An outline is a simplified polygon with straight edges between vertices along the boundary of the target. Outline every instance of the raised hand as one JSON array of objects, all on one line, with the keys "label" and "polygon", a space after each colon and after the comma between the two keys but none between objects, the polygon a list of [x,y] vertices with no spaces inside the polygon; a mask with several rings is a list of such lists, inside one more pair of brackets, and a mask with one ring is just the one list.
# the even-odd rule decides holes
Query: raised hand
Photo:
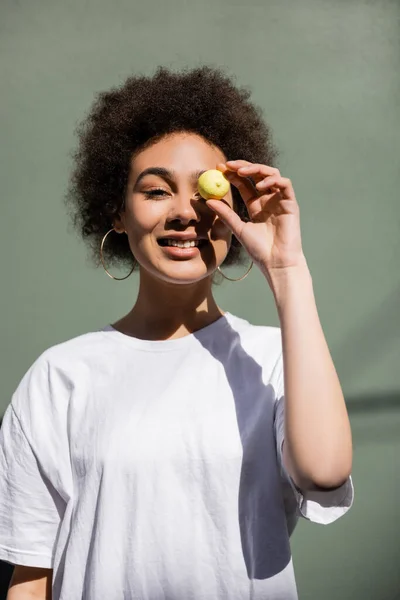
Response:
[{"label": "raised hand", "polygon": [[250,221],[245,223],[223,200],[210,200],[206,202],[231,230],[233,234],[237,237],[255,263],[265,272],[304,264],[304,258],[301,241],[300,220],[299,208],[290,179],[282,177],[278,169],[262,164],[254,164],[242,159],[219,164],[217,168],[222,171],[227,179],[238,189],[247,208]]}]

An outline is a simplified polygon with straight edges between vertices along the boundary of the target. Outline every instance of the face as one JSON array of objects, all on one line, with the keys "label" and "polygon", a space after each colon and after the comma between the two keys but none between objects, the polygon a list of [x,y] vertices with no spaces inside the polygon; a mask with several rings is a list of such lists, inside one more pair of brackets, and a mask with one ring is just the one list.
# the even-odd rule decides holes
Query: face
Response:
[{"label": "face", "polygon": [[[197,180],[201,173],[209,169],[215,169],[218,164],[226,162],[226,158],[222,151],[206,142],[203,138],[191,133],[180,133],[167,136],[137,154],[132,160],[125,201],[125,209],[115,227],[127,230],[131,251],[141,267],[155,277],[171,283],[192,283],[210,276],[226,257],[231,243],[231,232],[207,205],[197,191]],[[230,190],[223,200],[233,207],[232,194]]]}]

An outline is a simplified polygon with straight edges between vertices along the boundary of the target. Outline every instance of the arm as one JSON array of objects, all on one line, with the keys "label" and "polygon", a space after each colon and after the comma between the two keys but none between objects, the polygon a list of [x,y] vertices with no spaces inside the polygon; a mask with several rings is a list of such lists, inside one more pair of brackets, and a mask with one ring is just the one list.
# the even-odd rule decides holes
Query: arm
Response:
[{"label": "arm", "polygon": [[52,600],[52,576],[53,570],[49,569],[23,566],[17,564],[14,569],[7,596],[7,600]]},{"label": "arm", "polygon": [[254,164],[244,160],[233,160],[217,166],[238,190],[245,204],[250,220],[245,222],[223,201],[210,199],[206,203],[231,230],[263,273],[274,295],[281,325],[285,396],[285,432],[283,450],[284,465],[296,485],[302,490],[320,488],[335,488],[343,484],[351,472],[352,454],[351,430],[343,395],[318,316],[311,278],[302,247],[300,224],[300,211],[291,180],[282,176],[279,170],[269,165]]},{"label": "arm", "polygon": [[305,260],[298,266],[269,271],[268,279],[276,301],[281,327],[284,373],[285,401],[285,441],[283,447],[283,458],[285,467],[296,485],[301,489],[330,488],[339,487],[350,476],[352,463],[352,444],[351,431],[345,403],[339,380],[325,339],[318,315],[312,284],[312,279]]}]

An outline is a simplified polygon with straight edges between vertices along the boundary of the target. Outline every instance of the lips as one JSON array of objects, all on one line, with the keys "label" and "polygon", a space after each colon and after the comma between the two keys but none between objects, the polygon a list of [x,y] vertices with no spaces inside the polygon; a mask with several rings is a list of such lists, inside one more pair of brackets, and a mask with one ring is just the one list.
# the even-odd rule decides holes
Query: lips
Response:
[{"label": "lips", "polygon": [[205,237],[196,236],[192,234],[183,234],[181,235],[174,235],[157,238],[159,239],[157,241],[160,246],[167,246],[172,247],[185,248],[202,247],[207,243],[208,239]]}]

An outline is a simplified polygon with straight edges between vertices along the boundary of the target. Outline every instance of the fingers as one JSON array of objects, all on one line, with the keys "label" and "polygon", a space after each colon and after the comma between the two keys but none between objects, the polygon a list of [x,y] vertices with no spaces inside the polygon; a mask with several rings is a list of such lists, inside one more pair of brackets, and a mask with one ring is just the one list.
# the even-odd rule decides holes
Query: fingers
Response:
[{"label": "fingers", "polygon": [[244,227],[244,223],[236,212],[230,208],[228,204],[220,200],[211,199],[206,201],[207,204],[232,232],[240,241],[243,225]]},{"label": "fingers", "polygon": [[234,161],[227,161],[226,165],[229,170],[233,170],[245,176],[251,176],[258,181],[263,178],[274,174],[279,175],[281,174],[277,168],[262,164],[252,163],[248,161],[240,160],[236,160]]},{"label": "fingers", "polygon": [[294,199],[294,192],[291,180],[287,178],[282,177],[279,175],[272,175],[264,179],[256,184],[256,188],[260,193],[267,192],[269,188],[279,191],[283,199]]},{"label": "fingers", "polygon": [[[231,170],[236,173],[235,177],[245,181],[250,181],[244,178],[252,177],[256,183],[255,190],[258,194],[268,194],[271,188],[270,194],[279,190],[283,199],[294,199],[295,197],[291,180],[281,176],[280,171],[276,168],[261,164],[255,164],[242,160],[235,161],[227,161],[226,165],[229,170],[226,174],[236,187],[236,181],[233,176],[229,177]],[[243,199],[248,201],[252,199],[251,196]],[[246,190],[249,190],[248,186],[246,184]],[[252,188],[254,197],[254,185]]]},{"label": "fingers", "polygon": [[251,180],[237,173],[237,170],[229,169],[223,164],[219,164],[218,169],[222,171],[224,175],[233,186],[237,188],[239,192],[245,203],[249,202],[251,200],[255,197],[257,197],[257,191],[254,186]]}]

